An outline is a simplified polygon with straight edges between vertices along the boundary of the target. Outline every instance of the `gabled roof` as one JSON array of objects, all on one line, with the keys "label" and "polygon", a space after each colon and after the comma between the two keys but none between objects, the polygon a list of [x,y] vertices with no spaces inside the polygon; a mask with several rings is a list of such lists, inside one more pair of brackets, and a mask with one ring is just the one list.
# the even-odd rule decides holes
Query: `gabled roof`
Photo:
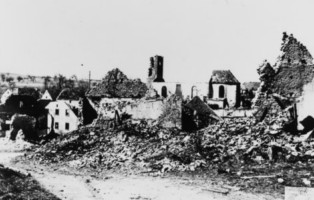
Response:
[{"label": "gabled roof", "polygon": [[64,88],[59,94],[56,99],[59,100],[79,100],[81,96],[80,91],[76,89]]},{"label": "gabled roof", "polygon": [[230,70],[213,70],[212,75],[210,81],[212,83],[218,83],[231,84],[235,84],[239,83],[239,82],[235,77]]},{"label": "gabled roof", "polygon": [[47,91],[49,90],[45,90],[44,94],[42,95],[41,100],[52,100],[52,98],[49,92]]},{"label": "gabled roof", "polygon": [[59,101],[53,101],[49,103],[46,107],[46,109],[52,109],[56,108],[53,106],[58,103],[60,103],[64,105],[64,107],[70,110],[74,113],[74,115],[78,117],[78,109],[73,106],[72,106],[66,102],[62,100],[57,100]]}]

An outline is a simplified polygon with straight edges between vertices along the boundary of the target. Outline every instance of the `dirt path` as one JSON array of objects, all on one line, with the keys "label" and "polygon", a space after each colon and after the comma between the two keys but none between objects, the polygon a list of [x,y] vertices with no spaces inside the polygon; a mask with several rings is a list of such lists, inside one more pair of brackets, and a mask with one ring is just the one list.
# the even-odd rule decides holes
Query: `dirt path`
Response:
[{"label": "dirt path", "polygon": [[197,184],[189,185],[189,180],[174,180],[169,178],[133,176],[126,176],[114,175],[101,180],[85,175],[81,175],[73,173],[69,174],[60,173],[58,169],[54,171],[50,169],[49,171],[42,166],[27,166],[15,165],[9,162],[16,156],[21,155],[21,153],[7,153],[0,153],[0,163],[5,165],[15,170],[21,171],[23,173],[30,174],[45,188],[60,198],[70,200],[99,200],[103,199],[118,200],[131,200],[129,199],[146,200],[189,200],[193,199],[204,200],[212,199],[223,200],[271,200],[275,199],[273,196],[250,194],[239,191],[231,191],[227,194],[222,194],[206,190],[209,186]]}]

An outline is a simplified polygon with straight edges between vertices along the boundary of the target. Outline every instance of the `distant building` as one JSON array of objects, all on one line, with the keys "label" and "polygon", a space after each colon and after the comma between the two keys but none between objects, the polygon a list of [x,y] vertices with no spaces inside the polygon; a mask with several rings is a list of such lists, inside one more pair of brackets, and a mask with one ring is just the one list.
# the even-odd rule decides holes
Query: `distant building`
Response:
[{"label": "distant building", "polygon": [[48,119],[47,117],[48,132],[54,131],[56,133],[60,134],[64,134],[78,129],[80,122],[78,114],[78,101],[77,101],[56,100],[58,101],[50,102],[46,107],[47,110],[48,108]]},{"label": "distant building", "polygon": [[41,98],[41,100],[52,100],[52,98],[49,92],[48,91],[47,89]]},{"label": "distant building", "polygon": [[15,89],[8,89],[2,94],[1,99],[1,104],[5,104],[7,99],[12,95],[17,95],[18,93],[18,88],[13,88]]},{"label": "distant building", "polygon": [[166,98],[172,94],[184,97],[186,99],[192,99],[197,96],[204,102],[212,104],[216,104],[216,108],[224,108],[224,105],[229,105],[229,107],[239,107],[240,103],[240,83],[235,77],[230,70],[214,70],[212,74],[211,78],[209,82],[197,82],[192,80],[188,82],[168,82],[164,80],[163,75],[163,67],[164,61],[163,57],[158,55],[150,58],[150,66],[148,69],[148,75],[147,82],[148,88],[154,89],[161,98]]},{"label": "distant building", "polygon": [[214,70],[210,79],[209,84],[209,103],[212,104],[216,104],[220,107],[218,108],[223,108],[227,106],[230,107],[238,107],[240,103],[240,83],[235,77],[230,70]]},{"label": "distant building", "polygon": [[155,56],[150,58],[150,66],[148,69],[148,73],[147,84],[149,88],[152,88],[156,90],[159,96],[166,98],[172,94],[175,94],[179,96],[185,97],[189,97],[194,98],[192,97],[199,96],[203,101],[208,95],[208,82],[197,82],[193,81],[189,82],[168,82],[164,80],[163,73],[163,68],[164,60],[162,56],[157,55]]}]

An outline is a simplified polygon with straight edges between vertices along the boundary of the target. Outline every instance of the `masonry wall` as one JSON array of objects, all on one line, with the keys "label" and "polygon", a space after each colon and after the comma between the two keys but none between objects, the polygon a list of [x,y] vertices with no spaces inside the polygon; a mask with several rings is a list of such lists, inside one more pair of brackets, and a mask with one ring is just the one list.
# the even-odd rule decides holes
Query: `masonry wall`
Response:
[{"label": "masonry wall", "polygon": [[[51,102],[46,108],[46,110],[47,108],[49,113],[47,118],[48,134],[53,128],[55,132],[55,133],[62,134],[64,134],[78,129],[79,121],[79,119],[75,114],[64,102],[65,101],[57,101],[55,102]],[[55,110],[59,108],[59,113],[60,114],[56,115]],[[69,123],[69,128],[67,131],[65,123]],[[58,123],[58,129],[54,128],[56,123]],[[75,104],[78,102],[76,101],[70,101]],[[66,110],[68,111],[68,115],[66,115]]]},{"label": "masonry wall", "polygon": [[[211,99],[222,99],[227,98],[228,102],[230,107],[234,107],[236,105],[237,99],[237,87],[236,85],[220,84],[212,84],[213,90],[213,98]],[[225,91],[225,95],[224,98],[219,98],[219,87],[222,86],[223,86]]]},{"label": "masonry wall", "polygon": [[133,119],[151,119],[155,120],[159,118],[159,117],[162,113],[163,104],[164,104],[163,100],[139,100],[128,98],[103,98],[100,102],[98,112],[98,114],[102,115],[103,117],[112,119],[116,116],[115,115],[116,110],[120,116],[121,114],[125,113],[131,115],[132,120]]},{"label": "masonry wall", "polygon": [[172,95],[170,94],[175,94],[177,84],[181,84],[181,88],[183,97],[186,98],[187,96],[192,97],[192,92],[193,90],[193,95],[199,96],[202,99],[208,96],[208,83],[204,82],[194,82],[196,83],[190,82],[192,83],[186,82],[182,83],[178,82],[166,82],[160,83],[154,82],[153,81],[152,86],[158,93],[161,97],[162,89],[162,87],[166,86],[165,87],[167,88],[168,96]]},{"label": "masonry wall", "polygon": [[131,114],[133,119],[151,119],[155,120],[158,119],[161,114],[162,114],[163,102],[162,100],[153,100],[151,101],[145,101],[139,102],[129,105],[127,105],[126,109],[126,113]]},{"label": "masonry wall", "polygon": [[[64,134],[78,129],[79,120],[76,116],[72,116],[74,115],[71,111],[70,114],[71,115],[67,116],[65,114],[65,110],[61,110],[58,112],[60,112],[58,116],[57,116],[53,114],[53,118],[52,119],[52,115],[48,115],[47,119],[48,129],[48,133],[51,131],[52,127],[53,126],[55,133],[62,134]],[[66,130],[65,124],[68,123],[69,123],[69,130]],[[49,110],[49,113],[54,113],[55,111],[56,110],[53,109]],[[58,129],[55,129],[55,123],[58,123],[59,125]]]}]

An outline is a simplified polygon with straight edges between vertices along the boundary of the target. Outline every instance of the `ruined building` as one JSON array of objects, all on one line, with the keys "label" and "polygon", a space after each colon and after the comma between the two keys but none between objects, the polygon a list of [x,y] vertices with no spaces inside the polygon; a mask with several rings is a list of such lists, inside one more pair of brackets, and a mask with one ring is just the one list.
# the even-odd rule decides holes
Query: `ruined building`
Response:
[{"label": "ruined building", "polygon": [[224,102],[226,102],[231,107],[238,107],[240,102],[240,83],[235,77],[230,70],[214,70],[209,82],[198,82],[192,79],[191,82],[169,82],[164,80],[163,75],[163,67],[164,61],[163,57],[159,56],[155,56],[150,59],[150,66],[148,70],[148,77],[147,82],[148,88],[152,88],[157,92],[160,97],[166,98],[172,94],[183,97],[188,99],[192,99],[197,96],[201,98],[202,100],[211,104],[216,104],[217,108],[223,108]]},{"label": "ruined building", "polygon": [[148,82],[165,82],[163,78],[163,57],[161,56],[156,55],[156,56],[150,58],[150,66],[148,72]]},{"label": "ruined building", "polygon": [[235,77],[230,70],[214,70],[210,79],[209,84],[209,102],[212,104],[216,104],[220,107],[218,108],[223,108],[227,105],[231,107],[239,107],[240,99],[240,83]]},{"label": "ruined building", "polygon": [[[310,53],[305,46],[296,39],[291,33],[291,35],[283,34],[281,49],[281,54],[278,58],[276,63],[273,66],[265,60],[258,69],[258,72],[260,76],[261,84],[257,92],[256,98],[254,100],[254,106],[259,107],[263,106],[273,97],[280,97],[281,100],[285,100],[291,106],[295,105],[294,107],[295,119],[298,123],[307,117],[311,117],[314,116],[314,107],[311,102],[314,98],[314,84],[313,79],[314,75],[313,70],[314,65],[312,64],[313,59]],[[301,128],[300,123],[298,128]]]}]

